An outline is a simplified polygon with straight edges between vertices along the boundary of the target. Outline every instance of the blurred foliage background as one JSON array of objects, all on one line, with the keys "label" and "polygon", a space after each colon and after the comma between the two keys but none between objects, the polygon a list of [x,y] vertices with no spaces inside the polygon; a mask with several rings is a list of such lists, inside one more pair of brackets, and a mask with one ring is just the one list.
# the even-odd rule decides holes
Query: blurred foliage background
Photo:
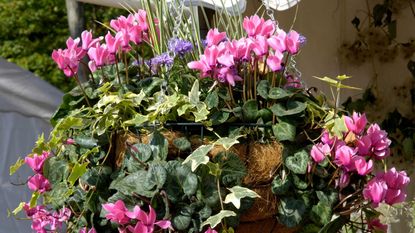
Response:
[{"label": "blurred foliage background", "polygon": [[[65,0],[0,0],[0,41],[0,56],[30,71],[63,91],[68,91],[74,87],[75,81],[64,76],[50,57],[53,49],[61,48],[65,47],[66,40],[70,34],[68,27]],[[104,34],[106,29],[96,21],[105,23],[121,14],[125,14],[125,10],[102,7],[88,4],[84,4],[86,28],[91,28],[94,34]]]}]

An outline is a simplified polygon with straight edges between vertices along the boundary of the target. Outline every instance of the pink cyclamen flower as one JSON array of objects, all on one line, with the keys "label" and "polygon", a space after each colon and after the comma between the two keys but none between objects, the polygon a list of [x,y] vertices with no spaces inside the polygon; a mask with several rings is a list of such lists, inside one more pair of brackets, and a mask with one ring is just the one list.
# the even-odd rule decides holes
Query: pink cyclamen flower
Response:
[{"label": "pink cyclamen flower", "polygon": [[109,31],[105,37],[105,42],[107,46],[108,52],[115,55],[118,51],[121,45],[122,35],[119,33],[118,32],[114,38]]},{"label": "pink cyclamen flower", "polygon": [[260,57],[266,56],[269,52],[269,47],[267,41],[267,39],[263,36],[257,36],[256,39],[253,40],[253,50],[256,55]]},{"label": "pink cyclamen flower", "polygon": [[324,129],[322,133],[321,140],[324,143],[330,145],[328,146],[333,146],[337,140],[336,141],[337,137],[335,136],[331,136],[329,132],[325,129]]},{"label": "pink cyclamen flower", "polygon": [[213,46],[217,46],[218,44],[226,39],[226,32],[219,32],[217,28],[213,28],[208,31],[206,38],[207,47]]},{"label": "pink cyclamen flower", "polygon": [[72,138],[68,138],[65,142],[65,144],[70,145],[71,145],[75,144],[75,140]]},{"label": "pink cyclamen flower", "polygon": [[388,156],[389,156],[390,151],[389,147],[392,141],[388,139],[386,131],[380,129],[379,125],[377,124],[373,124],[371,125],[370,125],[367,131],[367,135],[370,137],[371,143],[371,151],[377,159],[383,159]]},{"label": "pink cyclamen flower", "polygon": [[358,174],[364,176],[372,172],[373,168],[373,161],[371,160],[366,161],[366,160],[364,157],[360,156],[356,156],[352,159],[354,160],[354,165],[356,169]]},{"label": "pink cyclamen flower", "polygon": [[336,180],[336,186],[340,187],[342,189],[348,186],[350,181],[350,173],[346,172],[347,171],[342,170],[340,176],[340,178]]},{"label": "pink cyclamen flower", "polygon": [[265,21],[264,19],[259,17],[258,15],[256,15],[249,17],[245,17],[243,23],[243,27],[247,33],[249,37],[263,36],[267,37],[271,36],[274,32],[276,27],[274,22],[270,20]]},{"label": "pink cyclamen flower", "polygon": [[387,230],[388,226],[380,222],[379,218],[375,218],[368,221],[368,229],[372,230],[374,232],[378,233],[383,232],[387,232]]},{"label": "pink cyclamen flower", "polygon": [[286,41],[286,35],[285,31],[281,30],[282,29],[277,29],[277,34],[272,36],[271,37],[267,39],[267,41],[270,47],[276,51],[278,51],[282,53],[286,51],[286,44],[285,39]]},{"label": "pink cyclamen flower", "polygon": [[354,166],[352,158],[355,154],[354,150],[350,147],[345,145],[338,147],[335,152],[335,158],[334,163],[338,165],[339,166],[341,166],[348,171],[354,170]]},{"label": "pink cyclamen flower", "polygon": [[139,9],[137,13],[134,14],[134,17],[141,29],[141,31],[146,31],[148,30],[147,15],[146,11]]},{"label": "pink cyclamen flower", "polygon": [[407,175],[405,171],[402,171],[398,172],[395,167],[393,167],[382,176],[389,188],[398,189],[402,189],[406,188],[410,181],[410,179]]},{"label": "pink cyclamen flower", "polygon": [[88,65],[91,71],[92,72],[96,71],[98,67],[99,68],[100,68],[110,63],[110,54],[106,45],[96,45],[95,47],[91,47],[88,51],[88,55],[91,60],[92,61],[89,61]]},{"label": "pink cyclamen flower", "polygon": [[217,231],[209,227],[204,233],[219,233]]},{"label": "pink cyclamen flower", "polygon": [[352,117],[346,116],[344,117],[345,123],[348,129],[354,133],[359,135],[360,134],[362,133],[365,128],[367,124],[367,119],[365,114],[364,113],[362,114],[354,112],[353,113]]},{"label": "pink cyclamen flower", "polygon": [[370,135],[366,135],[357,140],[357,144],[358,152],[361,156],[370,156],[371,151],[372,147],[372,143]]},{"label": "pink cyclamen flower", "polygon": [[291,55],[295,54],[299,51],[300,45],[300,33],[299,35],[296,31],[292,30],[287,34],[285,42],[286,44],[286,48]]},{"label": "pink cyclamen flower", "polygon": [[329,145],[328,144],[318,143],[314,145],[313,146],[310,153],[311,156],[316,163],[319,163],[324,160],[327,155],[330,155],[331,151],[331,149]]},{"label": "pink cyclamen flower", "polygon": [[39,193],[43,193],[50,190],[51,189],[49,181],[41,174],[35,174],[34,176],[30,177],[29,176],[28,184],[28,188],[33,191],[38,191]]},{"label": "pink cyclamen flower", "polygon": [[81,229],[80,229],[79,233],[97,233],[95,229],[95,228],[92,227],[92,228],[88,230],[88,229],[89,228],[85,227]]},{"label": "pink cyclamen flower", "polygon": [[45,151],[40,155],[35,154],[34,153],[32,157],[27,156],[25,159],[25,162],[34,172],[39,173],[43,173],[43,165],[46,160],[50,155],[50,153]]},{"label": "pink cyclamen flower", "polygon": [[364,188],[363,193],[364,198],[372,202],[372,206],[376,208],[385,198],[388,187],[385,181],[376,177],[374,178],[373,178],[368,182]]},{"label": "pink cyclamen flower", "polygon": [[283,54],[279,52],[276,51],[274,55],[269,55],[266,61],[266,62],[268,66],[273,72],[278,71],[282,69],[282,64]]},{"label": "pink cyclamen flower", "polygon": [[132,232],[135,233],[152,233],[154,230],[154,225],[156,225],[163,229],[167,229],[171,226],[171,222],[168,220],[164,220],[156,221],[156,214],[154,209],[150,206],[149,207],[149,215],[138,206],[135,206],[133,211],[131,212],[127,212],[127,215],[133,219],[137,219],[138,220],[137,224],[133,227],[134,226],[128,226],[127,229]]},{"label": "pink cyclamen flower", "polygon": [[93,36],[91,31],[88,31],[86,30],[81,33],[82,45],[82,49],[86,51],[91,47],[92,47],[99,43],[103,38],[104,37],[101,37],[93,39]]},{"label": "pink cyclamen flower", "polygon": [[122,200],[119,200],[114,203],[115,204],[110,203],[104,204],[102,206],[107,212],[108,213],[104,216],[108,219],[113,222],[120,224],[125,224],[129,222],[130,220],[130,218],[125,214],[129,211],[128,210]]}]

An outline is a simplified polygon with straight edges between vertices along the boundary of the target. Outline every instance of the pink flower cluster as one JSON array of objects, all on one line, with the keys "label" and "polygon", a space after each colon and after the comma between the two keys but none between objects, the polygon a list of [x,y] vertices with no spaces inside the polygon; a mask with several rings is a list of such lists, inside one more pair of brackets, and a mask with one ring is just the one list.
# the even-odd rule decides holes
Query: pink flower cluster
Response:
[{"label": "pink flower cluster", "polygon": [[[124,233],[152,233],[154,230],[155,225],[156,225],[163,229],[167,229],[171,227],[171,222],[168,220],[164,220],[156,221],[156,214],[154,209],[149,205],[149,212],[148,214],[144,211],[137,205],[134,207],[133,211],[129,211],[122,200],[119,200],[114,203],[109,203],[101,205],[107,212],[105,217],[111,221],[120,225],[119,232]],[[132,221],[137,221],[133,226]]]},{"label": "pink flower cluster", "polygon": [[32,208],[26,203],[23,208],[25,210],[26,214],[32,221],[31,228],[37,233],[41,233],[54,232],[62,227],[62,223],[67,221],[71,215],[71,211],[67,208],[63,208],[57,212],[50,213],[44,206],[37,206]]},{"label": "pink flower cluster", "polygon": [[36,174],[33,176],[29,177],[28,184],[28,188],[33,191],[38,191],[39,193],[43,193],[50,190],[50,184],[48,180],[43,176],[43,165],[46,160],[50,155],[50,153],[48,152],[44,152],[40,155],[35,154],[34,153],[32,157],[28,156],[25,158],[25,162]]},{"label": "pink flower cluster", "polygon": [[378,207],[379,203],[384,202],[391,205],[405,201],[406,197],[406,188],[409,184],[410,180],[405,171],[398,172],[395,168],[392,168],[388,171],[379,173],[367,183],[363,191],[363,195],[365,199],[371,201],[373,207]]},{"label": "pink flower cluster", "polygon": [[310,153],[312,158],[316,163],[320,163],[327,157],[332,158],[335,164],[341,168],[341,176],[337,183],[342,188],[346,187],[349,183],[351,173],[356,173],[362,176],[367,175],[372,172],[374,164],[373,159],[383,159],[389,155],[389,147],[391,143],[387,136],[387,133],[379,128],[378,124],[371,124],[366,131],[367,121],[365,114],[353,113],[352,117],[345,116],[345,121],[348,131],[344,133],[343,140],[336,137],[331,138],[327,131],[324,132],[321,139],[321,142],[313,146]]},{"label": "pink flower cluster", "polygon": [[89,228],[85,227],[83,228],[78,232],[81,233],[97,233],[95,229],[94,227],[93,229],[93,227],[88,230],[88,229]]},{"label": "pink flower cluster", "polygon": [[254,64],[261,62],[267,65],[273,72],[283,69],[282,61],[285,52],[291,55],[296,54],[299,50],[301,42],[301,36],[295,31],[290,31],[288,34],[277,27],[274,21],[269,20],[265,20],[256,15],[250,17],[246,17],[243,22],[243,26],[248,36],[235,40],[230,41],[227,37],[225,32],[220,32],[216,29],[212,29],[208,32],[206,40],[206,47],[203,54],[198,61],[193,61],[188,64],[189,68],[201,71],[201,77],[210,77],[220,82],[229,84],[234,86],[236,81],[243,81],[238,72],[238,68],[245,63],[254,62]]},{"label": "pink flower cluster", "polygon": [[104,37],[93,38],[92,31],[86,31],[82,32],[81,37],[76,39],[70,38],[67,41],[67,48],[62,50],[63,49],[54,50],[52,54],[52,58],[58,65],[59,69],[63,70],[66,76],[70,77],[76,75],[81,59],[87,54],[90,60],[88,66],[92,72],[106,65],[114,64],[116,60],[116,55],[119,51],[123,52],[127,52],[131,50],[131,43],[135,44],[139,44],[144,40],[148,40],[148,30],[147,15],[144,10],[139,10],[136,14],[131,14],[127,17],[123,16],[118,17],[117,19],[111,20],[110,25],[116,32],[115,37],[109,31],[105,37],[105,43],[101,44]]}]

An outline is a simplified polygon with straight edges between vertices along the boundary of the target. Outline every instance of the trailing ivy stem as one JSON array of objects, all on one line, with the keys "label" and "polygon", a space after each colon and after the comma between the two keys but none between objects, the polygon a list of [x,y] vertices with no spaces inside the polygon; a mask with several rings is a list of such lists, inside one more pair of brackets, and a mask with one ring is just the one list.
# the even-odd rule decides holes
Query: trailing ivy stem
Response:
[{"label": "trailing ivy stem", "polygon": [[253,99],[257,100],[256,99],[257,93],[257,75],[258,65],[258,61],[259,60],[255,59],[254,64],[254,94]]},{"label": "trailing ivy stem", "polygon": [[[221,208],[222,210],[226,210],[224,208],[223,201],[221,195],[220,186],[220,182],[219,177],[216,177],[218,194],[220,202]],[[222,224],[222,226],[224,229],[228,229],[226,227],[226,221],[224,218],[223,222],[224,221]]]},{"label": "trailing ivy stem", "polygon": [[79,79],[77,74],[74,75],[76,81],[80,88],[84,96],[88,106],[91,107],[91,105],[88,99],[88,96],[87,96],[85,91]]},{"label": "trailing ivy stem", "polygon": [[126,84],[127,84],[129,83],[128,70],[127,58],[127,54],[125,52],[124,54],[124,63],[126,75]]},{"label": "trailing ivy stem", "polygon": [[236,105],[233,94],[232,89],[230,84],[228,84],[228,90],[231,98],[231,102],[233,105],[234,107]]}]

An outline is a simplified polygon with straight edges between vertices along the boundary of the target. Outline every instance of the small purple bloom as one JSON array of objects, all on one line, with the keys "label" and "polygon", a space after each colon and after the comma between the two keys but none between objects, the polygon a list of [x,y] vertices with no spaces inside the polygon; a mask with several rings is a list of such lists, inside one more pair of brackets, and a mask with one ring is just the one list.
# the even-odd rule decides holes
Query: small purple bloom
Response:
[{"label": "small purple bloom", "polygon": [[182,57],[187,53],[191,52],[192,49],[193,51],[193,46],[191,42],[186,40],[176,39],[173,38],[168,41],[168,47],[169,51],[173,52],[177,55],[181,56]]},{"label": "small purple bloom", "polygon": [[305,45],[307,43],[307,39],[304,35],[300,34],[299,39],[299,41],[301,46]]},{"label": "small purple bloom", "polygon": [[167,53],[163,53],[147,61],[145,61],[145,64],[151,69],[152,73],[157,73],[159,69],[160,66],[165,66],[169,68],[173,65],[174,59]]}]

